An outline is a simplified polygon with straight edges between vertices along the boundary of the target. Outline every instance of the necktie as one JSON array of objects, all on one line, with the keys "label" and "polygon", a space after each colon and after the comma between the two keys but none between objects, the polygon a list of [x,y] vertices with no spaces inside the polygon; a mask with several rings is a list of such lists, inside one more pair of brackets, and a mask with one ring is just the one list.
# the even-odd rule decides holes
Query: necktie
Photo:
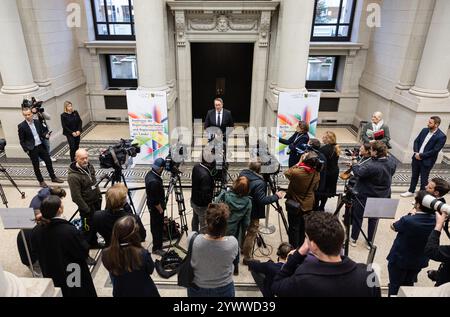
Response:
[{"label": "necktie", "polygon": [[221,112],[218,113],[217,126],[220,127],[221,125]]}]

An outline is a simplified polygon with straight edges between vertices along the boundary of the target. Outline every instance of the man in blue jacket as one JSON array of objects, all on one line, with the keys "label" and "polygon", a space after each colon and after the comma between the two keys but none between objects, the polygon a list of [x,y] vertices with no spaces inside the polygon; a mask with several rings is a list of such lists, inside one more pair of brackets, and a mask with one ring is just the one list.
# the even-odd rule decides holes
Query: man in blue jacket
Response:
[{"label": "man in blue jacket", "polygon": [[403,217],[398,221],[391,225],[391,229],[397,232],[397,236],[387,258],[388,262],[389,280],[389,296],[397,295],[398,291],[401,286],[413,286],[421,269],[428,266],[429,259],[425,254],[425,247],[429,236],[435,226],[435,222],[434,210],[425,207],[421,204],[425,196],[430,195],[425,191],[420,191],[415,198],[415,206],[416,212],[413,214],[409,214]]},{"label": "man in blue jacket", "polygon": [[409,190],[401,195],[401,197],[410,197],[414,196],[419,177],[421,178],[421,185],[420,190],[425,190],[425,188],[428,183],[428,179],[431,171],[438,157],[439,153],[445,145],[447,139],[446,134],[439,129],[442,120],[438,116],[434,116],[429,119],[428,128],[424,128],[414,142],[414,154],[412,158],[412,171],[411,184]]}]

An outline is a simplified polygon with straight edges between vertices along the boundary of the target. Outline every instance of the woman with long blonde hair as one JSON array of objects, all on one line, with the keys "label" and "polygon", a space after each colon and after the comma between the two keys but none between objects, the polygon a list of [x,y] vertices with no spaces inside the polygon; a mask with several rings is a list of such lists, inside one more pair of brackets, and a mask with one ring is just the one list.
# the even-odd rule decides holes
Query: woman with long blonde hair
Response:
[{"label": "woman with long blonde hair", "polygon": [[82,131],[82,121],[77,111],[74,110],[71,101],[64,101],[64,113],[61,114],[61,122],[63,129],[63,133],[66,137],[69,145],[70,151],[71,162],[75,162],[75,154],[79,147],[80,142],[80,138]]},{"label": "woman with long blonde hair", "polygon": [[336,196],[337,184],[339,173],[339,168],[338,163],[341,152],[340,146],[337,143],[337,139],[335,133],[331,131],[326,131],[321,141],[325,144],[320,148],[320,151],[326,158],[325,182],[323,191],[318,193],[317,194],[317,199],[316,206],[319,211],[325,211],[325,206],[327,202],[328,198]]}]

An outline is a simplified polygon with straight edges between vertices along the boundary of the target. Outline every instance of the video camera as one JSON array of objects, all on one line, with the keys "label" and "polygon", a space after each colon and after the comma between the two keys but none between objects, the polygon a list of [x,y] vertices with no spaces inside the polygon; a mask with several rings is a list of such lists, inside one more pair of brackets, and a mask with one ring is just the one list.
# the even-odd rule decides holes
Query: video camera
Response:
[{"label": "video camera", "polygon": [[0,139],[0,152],[3,152],[4,151],[7,144],[6,139],[2,139],[4,138]]},{"label": "video camera", "polygon": [[346,204],[351,204],[358,194],[359,193],[355,191],[354,187],[351,186],[347,184],[344,189],[344,193],[342,195],[342,201]]},{"label": "video camera", "polygon": [[359,151],[360,151],[359,147],[355,147],[352,149],[345,149],[345,151],[344,151],[346,156],[353,157],[359,157]]},{"label": "video camera", "polygon": [[22,108],[27,108],[34,109],[38,110],[35,112],[43,113],[45,112],[44,108],[42,108],[43,101],[36,101],[35,97],[32,97],[31,100],[25,99],[23,100],[22,104]]},{"label": "video camera", "polygon": [[119,143],[106,149],[102,151],[99,157],[101,169],[102,168],[106,169],[111,168],[119,168],[126,163],[128,157],[136,157],[140,152],[140,146],[136,144],[133,144],[133,140],[127,140],[121,139]]}]

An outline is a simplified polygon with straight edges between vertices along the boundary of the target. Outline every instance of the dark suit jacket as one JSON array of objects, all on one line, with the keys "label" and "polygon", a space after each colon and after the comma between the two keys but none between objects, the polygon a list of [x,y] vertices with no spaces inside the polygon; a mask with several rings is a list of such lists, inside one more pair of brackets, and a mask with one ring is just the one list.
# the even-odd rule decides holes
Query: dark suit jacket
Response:
[{"label": "dark suit jacket", "polygon": [[[18,125],[18,131],[20,143],[22,147],[25,152],[32,151],[35,147],[35,142],[32,131],[27,122],[24,120],[23,122]],[[47,128],[42,125],[38,120],[34,120],[34,124],[36,128],[36,130],[40,137],[40,138],[42,142],[45,138],[46,134],[49,132]]]},{"label": "dark suit jacket", "polygon": [[[438,157],[439,153],[445,145],[447,138],[445,134],[444,134],[439,128],[429,141],[426,146],[423,153],[420,155],[422,159],[421,163],[427,167],[432,167],[435,163]],[[421,147],[425,139],[429,132],[429,128],[424,128],[417,137],[414,142],[414,152],[419,153]],[[415,156],[413,154],[413,160],[415,160]]]},{"label": "dark suit jacket", "polygon": [[[234,127],[234,123],[231,112],[229,110],[223,109],[221,116],[222,116],[222,123],[220,127],[219,128],[223,131],[221,132],[225,135],[227,126],[228,127]],[[213,109],[209,111],[208,112],[208,113],[205,120],[205,129],[206,129],[210,127],[218,127],[216,123],[216,111],[217,110]]]},{"label": "dark suit jacket", "polygon": [[387,260],[391,263],[403,269],[420,269],[428,266],[429,259],[425,254],[425,248],[430,234],[435,226],[435,214],[425,214],[421,213],[414,215],[408,215],[403,217],[394,224],[394,229],[398,233],[388,256]]},{"label": "dark suit jacket", "polygon": [[[280,138],[279,137],[279,142],[281,143],[289,146],[289,168],[295,165],[300,162],[299,161],[301,156],[302,155],[298,153],[297,149],[301,149],[300,148],[301,145],[308,144],[309,140],[309,135],[308,133],[300,134],[296,132],[287,140]],[[298,139],[296,138],[299,137]]]}]

